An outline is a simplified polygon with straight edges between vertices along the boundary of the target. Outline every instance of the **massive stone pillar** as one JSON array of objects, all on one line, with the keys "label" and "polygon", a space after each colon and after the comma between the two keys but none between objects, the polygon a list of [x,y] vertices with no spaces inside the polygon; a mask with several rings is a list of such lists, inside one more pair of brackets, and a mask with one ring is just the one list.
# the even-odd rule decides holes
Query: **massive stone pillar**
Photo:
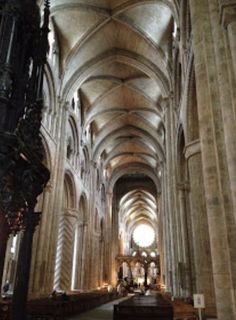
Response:
[{"label": "massive stone pillar", "polygon": [[38,224],[40,218],[40,214],[36,213],[30,212],[27,218],[27,227],[23,234],[19,254],[17,265],[17,271],[16,276],[13,296],[12,301],[12,320],[18,320],[22,319],[22,316],[26,316],[26,306],[28,290],[29,282],[30,270],[32,247],[33,237],[35,229]]},{"label": "massive stone pillar", "polygon": [[86,224],[84,225],[83,238],[83,249],[81,255],[82,253],[81,264],[81,288],[83,289],[87,289],[88,287],[88,279],[89,275],[87,271],[86,272],[87,267],[86,263],[88,259],[88,249],[87,245],[88,233],[88,224]]},{"label": "massive stone pillar", "polygon": [[[162,180],[162,189],[161,196],[160,196],[158,209],[159,213],[159,221],[158,226],[159,244],[160,264],[160,282],[163,287],[164,288],[166,284],[167,264],[167,239],[166,226],[165,205],[165,201],[164,194],[165,196],[163,181],[163,177]],[[163,176],[163,167],[161,171],[161,176]]]},{"label": "massive stone pillar", "polygon": [[60,289],[61,258],[62,260],[62,244],[61,231],[63,227],[63,203],[64,181],[64,169],[65,165],[66,145],[66,127],[67,121],[64,120],[68,118],[69,103],[58,98],[59,119],[58,120],[59,123],[58,128],[59,135],[58,136],[57,154],[55,164],[55,179],[57,182],[57,186],[56,190],[54,189],[55,196],[54,201],[53,211],[52,224],[55,228],[50,235],[50,245],[49,250],[50,260],[50,264],[47,270],[47,274],[46,279],[49,283],[53,281],[53,289]]},{"label": "massive stone pillar", "polygon": [[[213,38],[213,43],[212,43],[215,55],[216,78],[219,86],[219,93],[218,97],[220,104],[223,122],[224,137],[226,157],[229,176],[230,187],[229,192],[231,192],[234,212],[234,217],[236,220],[236,138],[236,127],[235,106],[236,102],[235,91],[235,78],[232,84],[229,70],[231,70],[231,75],[236,65],[236,43],[235,39],[236,31],[236,1],[232,0],[230,6],[227,2],[228,11],[231,9],[231,13],[235,15],[231,17],[228,26],[228,36],[230,47],[228,51],[224,36],[223,29],[219,23],[220,12],[218,6],[218,1],[211,1],[209,4],[209,8]],[[231,53],[232,60],[228,58]],[[222,14],[227,10],[225,7]],[[226,3],[225,0],[220,2]],[[226,16],[224,20],[227,20]]]},{"label": "massive stone pillar", "polygon": [[166,136],[166,163],[164,175],[165,175],[166,191],[166,197],[167,204],[166,208],[167,224],[167,233],[170,238],[168,260],[168,275],[167,286],[174,296],[180,296],[180,284],[178,280],[178,263],[180,250],[179,233],[179,225],[177,208],[176,199],[176,172],[174,156],[175,145],[174,116],[173,99],[169,98],[166,102],[165,116]]},{"label": "massive stone pillar", "polygon": [[117,267],[116,258],[119,252],[118,230],[119,226],[119,219],[118,215],[119,211],[118,206],[116,202],[117,198],[113,196],[112,211],[112,224],[111,229],[112,227],[111,236],[111,283],[114,287],[117,283]]},{"label": "massive stone pillar", "polygon": [[63,224],[63,228],[61,229],[62,245],[61,263],[60,282],[60,289],[67,291],[70,291],[72,282],[71,281],[73,259],[74,237],[74,228],[76,221],[76,216],[69,210],[66,211],[64,215]]},{"label": "massive stone pillar", "polygon": [[100,235],[99,242],[99,250],[100,262],[98,266],[98,271],[99,275],[98,273],[99,279],[98,278],[99,283],[99,286],[101,286],[106,282],[104,278],[104,239],[103,235]]},{"label": "massive stone pillar", "polygon": [[30,283],[29,294],[33,293],[35,295],[39,296],[45,293],[50,293],[48,292],[52,291],[47,288],[47,283],[45,283],[45,279],[46,273],[45,271],[47,266],[47,259],[49,252],[49,238],[51,227],[51,219],[52,221],[51,212],[48,210],[51,206],[51,193],[52,187],[49,183],[44,191],[41,202],[43,202],[40,207],[42,212],[43,212],[42,219],[34,237],[32,255]]},{"label": "massive stone pillar", "polygon": [[2,279],[4,267],[5,255],[6,251],[7,243],[9,232],[7,222],[5,217],[4,214],[0,213],[0,223],[1,227],[0,238],[0,284],[2,289],[3,282],[2,284]]},{"label": "massive stone pillar", "polygon": [[111,192],[106,192],[106,209],[105,220],[104,227],[105,225],[104,240],[105,251],[104,254],[104,278],[107,282],[111,284],[112,282],[112,271],[111,273],[112,267],[112,256],[110,252],[111,248],[110,249],[110,244],[112,240],[112,201],[113,193]]},{"label": "massive stone pillar", "polygon": [[[233,207],[234,201],[232,201],[233,189],[235,174],[232,169],[235,165],[235,159],[233,165],[233,159],[235,150],[235,143],[229,136],[229,130],[235,138],[235,132],[230,116],[235,117],[232,113],[232,106],[227,102],[228,96],[230,93],[227,89],[229,85],[229,80],[226,75],[225,52],[223,45],[223,38],[217,27],[217,22],[219,25],[218,5],[218,1],[198,0],[200,1],[191,0],[190,5],[193,34],[193,45],[195,61],[196,86],[197,92],[199,123],[200,142],[202,153],[202,160],[204,184],[209,231],[213,271],[213,276],[216,300],[217,312],[219,320],[229,320],[236,319],[235,308],[235,228],[235,216],[233,212]],[[228,140],[229,146],[225,145]],[[230,152],[229,147],[234,149]]]},{"label": "massive stone pillar", "polygon": [[190,259],[189,250],[189,241],[190,241],[188,233],[187,209],[186,205],[188,189],[188,186],[186,186],[186,181],[178,184],[177,190],[179,202],[179,208],[180,232],[181,250],[182,252],[179,263],[179,275],[180,279],[179,280],[181,288],[181,297],[191,297],[192,293],[192,287],[190,283],[191,279]]},{"label": "massive stone pillar", "polygon": [[85,275],[84,283],[86,283],[85,288],[88,289],[94,289],[94,286],[97,281],[96,278],[96,273],[94,270],[94,258],[96,254],[97,249],[96,251],[94,237],[95,213],[96,211],[96,199],[95,194],[96,196],[97,176],[97,163],[93,160],[91,160],[89,164],[90,164],[89,187],[89,208],[88,213],[89,211],[88,224],[88,231],[86,243],[86,267],[84,275]]},{"label": "massive stone pillar", "polygon": [[234,0],[229,1],[223,0],[220,1],[220,12],[222,27],[225,29],[225,33],[228,45],[230,50],[228,58],[232,63],[233,69],[230,71],[233,71],[233,81],[235,85],[236,77],[236,1]]},{"label": "massive stone pillar", "polygon": [[203,293],[205,297],[206,307],[206,313],[210,315],[215,313],[215,302],[213,282],[212,264],[210,250],[210,245],[208,224],[204,194],[204,188],[202,172],[201,155],[199,139],[188,144],[185,149],[185,156],[186,156],[189,174],[189,180],[190,184],[189,188],[190,208],[190,214],[192,230],[194,267],[194,283],[192,284],[196,291],[193,293]]},{"label": "massive stone pillar", "polygon": [[172,265],[171,244],[171,231],[169,215],[168,209],[168,205],[167,178],[166,168],[167,167],[163,166],[162,177],[162,203],[163,203],[161,215],[162,213],[163,219],[162,217],[163,223],[163,228],[164,230],[163,234],[164,249],[164,268],[162,271],[164,275],[163,282],[164,280],[165,285],[165,289],[167,292],[171,292],[172,288],[172,276],[170,276],[171,267]]},{"label": "massive stone pillar", "polygon": [[83,288],[81,287],[81,283],[82,263],[82,259],[84,248],[84,241],[83,243],[84,237],[84,233],[85,225],[82,221],[77,227],[76,238],[76,249],[75,247],[76,252],[74,252],[75,263],[74,270],[74,276],[73,289],[77,290]]}]

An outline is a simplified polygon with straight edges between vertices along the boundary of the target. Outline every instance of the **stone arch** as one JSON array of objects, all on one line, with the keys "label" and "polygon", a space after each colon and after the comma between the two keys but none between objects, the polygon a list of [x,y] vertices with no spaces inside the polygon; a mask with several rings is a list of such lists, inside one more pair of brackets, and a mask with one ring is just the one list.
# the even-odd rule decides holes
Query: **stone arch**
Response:
[{"label": "stone arch", "polygon": [[79,204],[79,213],[82,218],[82,219],[86,224],[88,220],[88,203],[87,198],[84,192],[83,192],[81,196],[80,195]]},{"label": "stone arch", "polygon": [[191,285],[192,287],[191,275],[190,270],[192,270],[190,264],[189,257],[191,249],[192,241],[192,236],[190,232],[189,226],[191,226],[191,213],[189,214],[190,203],[189,200],[189,178],[188,165],[185,154],[186,148],[186,137],[185,132],[182,125],[180,125],[178,134],[177,149],[178,178],[177,193],[178,208],[181,219],[179,223],[183,231],[180,236],[180,242],[183,249],[179,254],[178,262],[179,289],[182,295],[188,297],[192,293]]},{"label": "stone arch", "polygon": [[137,172],[137,171],[146,175],[153,181],[156,187],[156,192],[159,193],[161,192],[161,186],[160,181],[158,177],[155,173],[153,169],[146,165],[142,164],[142,165],[135,163],[133,164],[128,166],[128,167],[123,165],[117,168],[113,171],[109,182],[108,189],[111,193],[114,187],[114,186],[118,179],[127,173],[133,173]]},{"label": "stone arch", "polygon": [[63,200],[65,210],[66,209],[75,209],[76,207],[76,188],[74,178],[72,173],[69,170],[65,172],[64,185],[64,195]]},{"label": "stone arch", "polygon": [[86,194],[82,193],[79,200],[77,216],[78,216],[78,221],[74,227],[74,236],[73,259],[72,281],[71,290],[77,290],[86,289],[88,285],[88,271],[86,267],[87,259],[87,251],[86,253],[87,246],[86,246],[88,235],[88,206]]},{"label": "stone arch", "polygon": [[186,164],[185,153],[185,147],[186,143],[184,131],[182,125],[180,125],[179,130],[178,136],[177,153],[178,161],[178,165],[179,181],[183,181],[187,180]]},{"label": "stone arch", "polygon": [[44,153],[43,163],[49,170],[50,171],[51,171],[52,165],[52,157],[48,142],[47,141],[46,137],[43,134],[41,135],[43,147]]},{"label": "stone arch", "polygon": [[84,288],[85,263],[84,261],[86,256],[86,250],[87,228],[87,221],[88,211],[86,197],[84,194],[82,194],[79,201],[77,216],[77,221],[74,226],[74,231],[73,260],[72,275],[72,279],[71,290],[79,290]]},{"label": "stone arch", "polygon": [[148,60],[133,53],[124,50],[120,50],[119,54],[114,55],[112,50],[105,54],[102,54],[88,63],[86,63],[83,67],[78,69],[74,73],[70,78],[65,84],[62,95],[70,100],[73,95],[74,91],[81,87],[81,86],[89,77],[93,72],[103,65],[113,61],[117,61],[125,63],[135,67],[139,69],[145,73],[159,85],[163,94],[163,96],[167,96],[169,91],[169,81],[166,77],[157,66],[155,66]]},{"label": "stone arch", "polygon": [[62,211],[59,219],[58,236],[55,271],[54,280],[54,287],[59,290],[64,290],[66,291],[71,290],[72,283],[72,279],[71,275],[73,272],[73,252],[74,242],[75,224],[77,220],[77,215],[75,210],[76,206],[76,188],[73,174],[67,169],[64,176],[64,184],[62,205],[61,209]]},{"label": "stone arch", "polygon": [[73,116],[71,115],[70,115],[68,120],[67,133],[67,139],[66,137],[67,143],[66,141],[67,145],[66,155],[69,162],[75,167],[77,167],[78,163],[79,149],[79,135],[77,125],[75,120]]},{"label": "stone arch", "polygon": [[43,115],[43,119],[42,121],[44,125],[53,136],[55,135],[56,129],[56,123],[55,118],[57,113],[56,106],[56,91],[54,77],[52,70],[48,62],[45,66],[45,70],[44,72],[45,76],[43,86],[43,94],[44,104]]},{"label": "stone arch", "polygon": [[192,65],[189,81],[188,95],[187,102],[187,114],[186,118],[187,126],[187,142],[189,142],[194,141],[199,139],[199,123],[197,105],[196,85],[195,76],[195,72],[193,67]]},{"label": "stone arch", "polygon": [[100,189],[100,172],[99,168],[97,168],[96,173],[96,188],[98,192]]},{"label": "stone arch", "polygon": [[89,165],[90,159],[89,152],[87,146],[84,146],[81,153],[80,162],[80,176],[83,182],[85,183],[88,175],[89,173]]}]

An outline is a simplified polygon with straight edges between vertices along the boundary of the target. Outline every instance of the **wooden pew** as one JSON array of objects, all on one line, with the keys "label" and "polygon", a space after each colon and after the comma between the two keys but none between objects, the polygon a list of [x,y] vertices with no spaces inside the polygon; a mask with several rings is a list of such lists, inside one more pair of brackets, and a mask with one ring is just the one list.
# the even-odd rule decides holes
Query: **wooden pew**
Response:
[{"label": "wooden pew", "polygon": [[[85,293],[80,293],[72,295],[68,295],[68,299],[65,301],[60,296],[52,299],[48,298],[40,299],[30,300],[27,305],[27,311],[28,315],[27,320],[61,320],[68,316],[69,316],[83,312],[99,306],[116,298],[116,292],[108,293],[106,289],[106,291],[100,290],[102,291],[97,291]],[[9,300],[0,303],[0,320],[10,320],[11,308],[11,301]]]},{"label": "wooden pew", "polygon": [[159,293],[153,296],[135,296],[118,304],[114,306],[113,320],[144,320],[148,319],[153,320],[173,320],[173,309],[172,304]]}]

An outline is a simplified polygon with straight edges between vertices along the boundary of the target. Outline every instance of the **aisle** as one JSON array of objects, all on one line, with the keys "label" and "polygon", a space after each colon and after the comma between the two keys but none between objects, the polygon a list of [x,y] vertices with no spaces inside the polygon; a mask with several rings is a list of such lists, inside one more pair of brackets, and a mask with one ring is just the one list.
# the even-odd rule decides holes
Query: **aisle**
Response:
[{"label": "aisle", "polygon": [[103,305],[97,308],[90,310],[90,311],[79,314],[79,315],[68,318],[65,319],[70,320],[112,320],[113,318],[113,305],[118,303],[129,298],[130,297],[125,297],[113,301]]}]

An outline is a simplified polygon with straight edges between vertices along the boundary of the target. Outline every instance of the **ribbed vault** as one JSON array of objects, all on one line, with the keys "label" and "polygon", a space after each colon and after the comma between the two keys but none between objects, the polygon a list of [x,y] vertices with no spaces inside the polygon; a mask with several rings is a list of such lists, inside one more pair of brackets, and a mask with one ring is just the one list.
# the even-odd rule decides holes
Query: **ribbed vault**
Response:
[{"label": "ribbed vault", "polygon": [[[60,50],[62,79],[61,94],[64,99],[70,102],[75,95],[80,106],[82,118],[82,125],[81,140],[86,140],[87,133],[91,132],[92,158],[97,163],[102,161],[103,170],[107,172],[107,184],[111,192],[120,178],[128,174],[134,178],[141,173],[153,181],[155,188],[154,195],[148,194],[144,190],[128,190],[127,198],[120,211],[120,222],[129,233],[138,222],[145,221],[152,225],[157,225],[157,207],[156,200],[161,189],[160,175],[161,165],[165,160],[165,117],[166,99],[172,91],[171,69],[172,35],[178,10],[177,1],[165,0],[147,1],[126,0],[52,0],[52,20]],[[130,207],[126,208],[128,202]]]}]

